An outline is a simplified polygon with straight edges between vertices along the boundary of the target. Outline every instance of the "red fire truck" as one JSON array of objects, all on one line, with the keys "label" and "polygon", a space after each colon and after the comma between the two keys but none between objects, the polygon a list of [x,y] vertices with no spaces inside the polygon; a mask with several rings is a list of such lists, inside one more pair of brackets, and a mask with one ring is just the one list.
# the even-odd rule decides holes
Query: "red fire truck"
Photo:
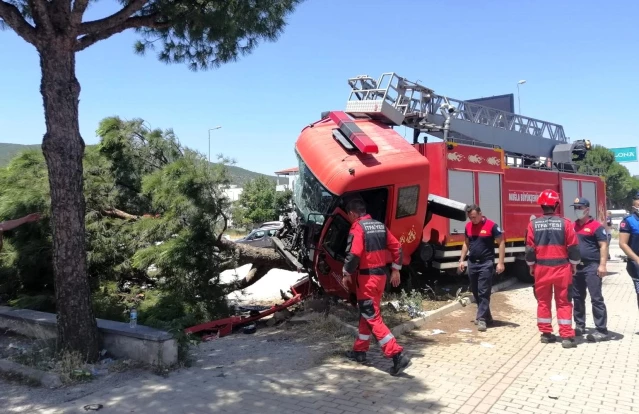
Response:
[{"label": "red fire truck", "polygon": [[[603,180],[597,174],[579,169],[575,161],[583,159],[591,144],[586,139],[569,143],[562,126],[485,106],[436,94],[433,90],[392,73],[385,73],[378,80],[363,75],[348,80],[351,90],[345,111],[324,112],[320,120],[304,128],[294,147],[299,165],[299,177],[294,190],[295,218],[289,219],[280,234],[273,240],[276,249],[293,267],[308,273],[310,278],[327,293],[347,299],[353,294],[342,284],[342,273],[349,223],[344,207],[350,196],[363,197],[370,215],[386,224],[403,245],[404,261],[402,281],[414,286],[434,272],[455,272],[463,243],[466,204],[478,203],[483,213],[501,226],[505,233],[507,267],[524,281],[529,277],[523,258],[525,230],[530,217],[541,214],[535,200],[541,191],[548,188],[558,191],[562,196],[561,213],[572,219],[572,210],[566,207],[577,197],[583,196],[591,200],[593,213],[599,221],[605,218],[605,188]],[[394,127],[413,129],[412,143],[408,141]],[[429,137],[441,139],[428,143]]]}]

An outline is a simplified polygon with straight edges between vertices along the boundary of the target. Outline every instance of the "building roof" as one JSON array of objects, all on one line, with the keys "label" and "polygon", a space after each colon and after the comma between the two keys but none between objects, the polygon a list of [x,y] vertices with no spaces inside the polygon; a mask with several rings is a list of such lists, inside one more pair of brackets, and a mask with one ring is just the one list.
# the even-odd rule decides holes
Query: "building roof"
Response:
[{"label": "building roof", "polygon": [[277,171],[273,174],[278,175],[295,175],[299,173],[299,168],[297,167],[294,167],[286,169],[279,171]]}]

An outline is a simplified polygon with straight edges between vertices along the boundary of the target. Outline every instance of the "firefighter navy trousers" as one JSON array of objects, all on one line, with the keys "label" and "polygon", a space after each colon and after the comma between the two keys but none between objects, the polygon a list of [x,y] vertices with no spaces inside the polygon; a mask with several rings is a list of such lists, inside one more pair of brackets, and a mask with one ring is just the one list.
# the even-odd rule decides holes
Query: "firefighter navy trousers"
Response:
[{"label": "firefighter navy trousers", "polygon": [[491,322],[493,320],[490,309],[490,301],[492,286],[492,282],[494,271],[494,260],[488,260],[478,263],[468,260],[468,273],[470,281],[470,289],[478,306],[476,320],[482,320],[486,322]]},{"label": "firefighter navy trousers", "polygon": [[603,333],[607,333],[607,311],[602,292],[602,280],[597,274],[599,262],[586,262],[577,266],[577,272],[573,278],[573,286],[572,295],[574,310],[573,309],[575,325],[581,328],[585,328],[586,308],[586,291],[590,294],[594,322],[597,330]]},{"label": "firefighter navy trousers", "polygon": [[354,344],[353,350],[357,352],[366,352],[369,348],[371,332],[380,345],[383,353],[386,358],[390,358],[404,350],[397,342],[395,338],[389,329],[384,323],[382,319],[380,306],[381,300],[386,285],[387,275],[357,275],[357,298],[360,314],[360,318],[358,332],[358,336]]}]

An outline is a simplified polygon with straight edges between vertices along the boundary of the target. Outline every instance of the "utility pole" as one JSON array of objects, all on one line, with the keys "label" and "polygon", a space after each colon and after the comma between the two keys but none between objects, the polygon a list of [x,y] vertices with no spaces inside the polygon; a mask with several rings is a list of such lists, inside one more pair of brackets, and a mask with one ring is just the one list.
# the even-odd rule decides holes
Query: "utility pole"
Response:
[{"label": "utility pole", "polygon": [[213,131],[221,128],[221,126],[217,126],[208,130],[208,158],[209,164],[211,161],[211,131]]},{"label": "utility pole", "polygon": [[521,80],[517,83],[518,101],[518,114],[521,115],[521,111],[520,96],[520,85],[525,84],[526,82],[526,80]]}]

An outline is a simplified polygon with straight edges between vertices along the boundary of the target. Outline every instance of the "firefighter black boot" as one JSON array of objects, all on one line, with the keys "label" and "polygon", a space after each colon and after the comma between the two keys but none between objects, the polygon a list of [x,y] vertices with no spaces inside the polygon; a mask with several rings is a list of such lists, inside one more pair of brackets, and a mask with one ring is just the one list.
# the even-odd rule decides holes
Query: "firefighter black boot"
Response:
[{"label": "firefighter black boot", "polygon": [[366,362],[366,352],[349,350],[351,351],[346,351],[346,357],[351,360],[361,363]]},{"label": "firefighter black boot", "polygon": [[571,348],[575,348],[577,345],[574,338],[570,337],[572,338],[562,338],[562,343],[561,343],[563,348],[567,349]]},{"label": "firefighter black boot", "polygon": [[411,361],[410,358],[404,355],[400,352],[392,357],[394,366],[390,369],[390,373],[392,376],[396,376],[402,373],[407,367],[411,365]]},{"label": "firefighter black boot", "polygon": [[540,340],[541,343],[547,344],[556,342],[557,338],[554,334],[550,333],[542,333]]}]

